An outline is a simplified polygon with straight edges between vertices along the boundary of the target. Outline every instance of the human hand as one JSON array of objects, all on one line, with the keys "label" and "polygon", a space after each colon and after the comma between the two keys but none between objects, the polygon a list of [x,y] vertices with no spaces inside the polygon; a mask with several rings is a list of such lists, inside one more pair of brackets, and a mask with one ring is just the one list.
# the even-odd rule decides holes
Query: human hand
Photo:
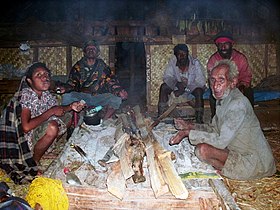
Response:
[{"label": "human hand", "polygon": [[189,134],[189,130],[180,130],[174,137],[170,139],[169,144],[170,146],[179,144],[186,136],[187,138]]},{"label": "human hand", "polygon": [[176,97],[178,97],[183,94],[183,92],[179,90],[178,90],[174,91],[175,98]]},{"label": "human hand", "polygon": [[126,100],[128,98],[128,94],[124,89],[120,91],[119,94],[119,96],[123,99],[121,100]]},{"label": "human hand", "polygon": [[185,91],[185,87],[183,83],[184,82],[177,82],[176,86],[178,89],[179,90],[175,90],[174,93],[175,96],[178,97],[184,93]]},{"label": "human hand", "polygon": [[185,87],[186,87],[188,83],[188,79],[184,77],[181,78],[181,79],[184,86]]},{"label": "human hand", "polygon": [[58,116],[63,116],[65,114],[65,110],[63,106],[55,106],[50,109],[52,111],[53,115]]},{"label": "human hand", "polygon": [[177,130],[189,130],[193,129],[194,125],[191,121],[186,121],[181,118],[176,118],[174,119],[175,127]]},{"label": "human hand", "polygon": [[80,112],[86,105],[87,104],[83,101],[79,101],[77,102],[72,102],[74,103],[70,104],[71,110],[73,110],[77,112]]}]

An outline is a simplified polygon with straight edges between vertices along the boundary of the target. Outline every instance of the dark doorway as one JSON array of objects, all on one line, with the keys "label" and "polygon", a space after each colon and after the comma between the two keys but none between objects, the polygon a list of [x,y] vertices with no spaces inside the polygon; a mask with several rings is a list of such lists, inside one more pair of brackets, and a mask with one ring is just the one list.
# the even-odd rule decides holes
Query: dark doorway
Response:
[{"label": "dark doorway", "polygon": [[141,108],[146,106],[146,65],[145,50],[144,43],[138,42],[118,42],[116,45],[116,74],[118,77],[122,86],[127,90],[129,95],[128,100],[124,104],[133,106],[138,104]]}]

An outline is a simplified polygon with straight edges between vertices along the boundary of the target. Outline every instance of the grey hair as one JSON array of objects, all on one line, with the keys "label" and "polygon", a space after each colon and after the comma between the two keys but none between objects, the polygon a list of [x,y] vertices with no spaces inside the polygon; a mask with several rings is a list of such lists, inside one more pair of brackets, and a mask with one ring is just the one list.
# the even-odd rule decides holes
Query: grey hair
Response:
[{"label": "grey hair", "polygon": [[231,81],[233,81],[233,79],[238,77],[239,74],[236,64],[230,60],[226,59],[218,61],[217,61],[212,69],[210,73],[215,69],[221,66],[225,66],[228,67],[229,71],[229,76],[228,74],[229,78],[227,78]]}]

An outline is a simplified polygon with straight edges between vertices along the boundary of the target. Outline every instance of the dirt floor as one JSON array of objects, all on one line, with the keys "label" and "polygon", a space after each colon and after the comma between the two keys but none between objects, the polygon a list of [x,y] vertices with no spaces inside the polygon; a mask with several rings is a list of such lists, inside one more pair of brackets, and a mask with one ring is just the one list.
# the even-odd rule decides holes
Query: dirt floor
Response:
[{"label": "dirt floor", "polygon": [[[225,183],[232,195],[241,209],[279,209],[280,205],[280,139],[280,127],[278,122],[272,126],[266,126],[263,130],[266,137],[273,151],[274,156],[277,162],[277,168],[278,172],[272,177],[257,180],[249,181],[240,181],[232,180],[224,178]],[[4,172],[0,170],[0,181],[4,181],[8,184],[15,196],[23,197],[24,199],[27,193],[29,185],[15,185],[7,176]],[[43,171],[47,169],[51,162],[55,159],[62,149],[66,141],[66,135],[64,135],[56,145],[52,153],[48,154],[44,156],[41,162]]]}]

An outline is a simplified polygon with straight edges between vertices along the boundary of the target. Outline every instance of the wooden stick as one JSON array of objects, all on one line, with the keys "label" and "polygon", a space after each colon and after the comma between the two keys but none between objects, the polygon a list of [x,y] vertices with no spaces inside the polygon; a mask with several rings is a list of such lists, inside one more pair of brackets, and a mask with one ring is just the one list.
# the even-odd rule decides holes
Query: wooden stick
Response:
[{"label": "wooden stick", "polygon": [[171,104],[167,110],[154,122],[149,126],[149,131],[151,131],[155,126],[159,124],[161,120],[165,118],[176,108],[177,104],[176,103],[172,103],[174,104]]}]

